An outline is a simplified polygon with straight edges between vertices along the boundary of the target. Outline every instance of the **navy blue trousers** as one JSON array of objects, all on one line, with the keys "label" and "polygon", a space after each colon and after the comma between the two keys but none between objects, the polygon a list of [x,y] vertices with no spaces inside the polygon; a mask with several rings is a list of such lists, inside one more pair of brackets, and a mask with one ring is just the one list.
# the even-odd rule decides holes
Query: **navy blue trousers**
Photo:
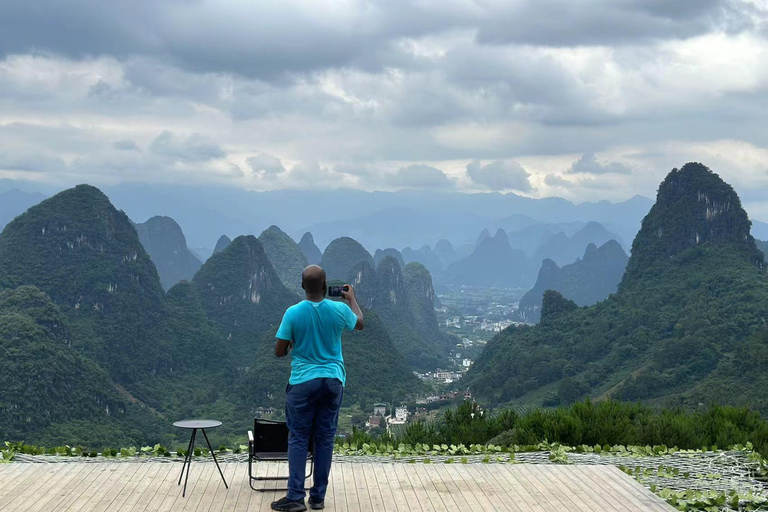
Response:
[{"label": "navy blue trousers", "polygon": [[288,385],[286,400],[286,419],[289,432],[288,448],[289,474],[287,498],[293,500],[303,499],[305,495],[304,487],[308,447],[310,436],[314,437],[314,476],[313,485],[310,490],[310,497],[321,500],[325,498],[331,465],[339,412],[343,395],[343,387],[341,381],[331,378],[318,378],[295,385]]}]

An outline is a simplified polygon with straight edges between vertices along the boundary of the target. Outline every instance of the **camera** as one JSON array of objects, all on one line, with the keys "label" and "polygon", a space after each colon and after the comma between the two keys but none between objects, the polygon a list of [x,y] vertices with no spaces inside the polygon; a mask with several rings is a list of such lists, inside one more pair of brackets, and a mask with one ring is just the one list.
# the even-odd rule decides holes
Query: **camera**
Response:
[{"label": "camera", "polygon": [[349,291],[349,287],[345,285],[346,286],[329,286],[328,289],[328,296],[331,297],[342,297],[342,291],[345,292]]}]

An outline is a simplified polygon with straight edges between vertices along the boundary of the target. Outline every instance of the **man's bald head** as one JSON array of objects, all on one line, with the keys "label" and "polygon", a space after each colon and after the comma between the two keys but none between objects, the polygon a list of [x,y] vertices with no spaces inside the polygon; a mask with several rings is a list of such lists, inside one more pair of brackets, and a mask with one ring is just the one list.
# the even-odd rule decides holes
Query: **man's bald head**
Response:
[{"label": "man's bald head", "polygon": [[324,295],[326,291],[326,273],[319,265],[309,265],[302,271],[302,287],[307,294],[316,295]]}]

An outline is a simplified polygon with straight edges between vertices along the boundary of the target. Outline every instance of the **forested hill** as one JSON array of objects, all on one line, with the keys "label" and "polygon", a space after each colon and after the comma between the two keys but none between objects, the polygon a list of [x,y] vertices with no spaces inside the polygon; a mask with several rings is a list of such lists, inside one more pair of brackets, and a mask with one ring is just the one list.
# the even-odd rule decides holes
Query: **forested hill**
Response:
[{"label": "forested hill", "polygon": [[367,262],[360,263],[358,268],[350,271],[349,281],[355,286],[361,303],[376,312],[388,329],[394,345],[404,356],[411,368],[423,371],[432,370],[445,364],[449,350],[459,341],[456,337],[440,330],[434,308],[435,294],[430,273],[422,264],[414,262],[407,264],[403,271],[397,260],[391,256],[385,256],[374,271]]},{"label": "forested hill", "polygon": [[162,286],[166,290],[182,280],[191,280],[201,265],[200,260],[188,249],[185,237],[179,225],[171,217],[155,216],[142,223],[135,225],[140,240],[144,248],[156,266]]},{"label": "forested hill", "polygon": [[[53,439],[58,427],[59,441],[84,442],[90,434],[94,441],[111,439],[110,443],[158,439],[172,431],[167,418],[192,413],[188,400],[180,400],[176,392],[181,389],[188,399],[205,390],[208,401],[215,402],[223,391],[224,369],[232,364],[222,336],[206,330],[207,320],[183,304],[166,300],[155,268],[138,239],[136,231],[124,213],[116,210],[98,189],[83,185],[63,192],[35,206],[9,224],[0,236],[0,288],[9,289],[3,297],[13,318],[6,318],[6,325],[19,334],[3,338],[3,372],[24,381],[34,375],[46,377],[35,381],[35,386],[3,386],[2,402],[22,411],[32,403],[40,409],[30,421],[15,414],[4,415],[6,432],[25,430],[25,440]],[[59,397],[63,389],[84,401],[64,414],[55,412],[70,402]],[[108,418],[90,413],[95,409],[105,410],[110,407]],[[15,357],[19,350],[37,357]]]},{"label": "forested hill", "polygon": [[509,402],[551,405],[570,402],[584,396],[650,400],[670,404],[695,404],[700,402],[747,403],[768,413],[768,337],[764,319],[768,317],[768,285],[763,258],[750,234],[750,223],[735,191],[704,165],[692,162],[672,171],[660,185],[657,200],[643,222],[618,293],[592,307],[580,308],[554,293],[545,295],[541,323],[536,326],[512,327],[495,336],[467,375],[467,382],[479,397],[493,403]]},{"label": "forested hill", "polygon": [[307,259],[298,244],[278,227],[273,225],[261,233],[259,240],[264,248],[268,258],[274,267],[283,285],[292,292],[300,295],[304,294],[301,284],[301,273],[308,264]]},{"label": "forested hill", "polygon": [[591,305],[608,297],[611,293],[615,293],[624,273],[629,258],[616,240],[610,240],[598,248],[593,243],[588,245],[582,258],[573,263],[560,267],[553,260],[544,259],[535,286],[524,295],[515,314],[515,319],[529,323],[536,323],[540,320],[543,293],[547,290],[557,291],[580,306]]},{"label": "forested hill", "polygon": [[227,337],[230,347],[238,358],[246,356],[253,350],[254,340],[262,333],[279,323],[286,308],[298,301],[298,297],[284,286],[268,258],[262,245],[256,237],[250,235],[237,237],[223,250],[211,256],[198,272],[192,281],[207,315]]},{"label": "forested hill", "polygon": [[372,268],[374,267],[373,259],[370,253],[357,241],[349,237],[342,237],[332,241],[328,246],[323,254],[321,265],[326,272],[329,281],[336,280],[347,280],[350,276],[353,269],[358,268],[360,264],[365,263]]},{"label": "forested hill", "polygon": [[[286,308],[300,299],[283,285],[261,242],[254,236],[240,236],[208,259],[191,281],[181,281],[164,294],[157,272],[129,219],[98,189],[83,184],[44,201],[11,222],[0,236],[0,431],[16,440],[49,444],[75,443],[95,447],[177,443],[179,432],[171,423],[180,418],[212,415],[226,422],[220,434],[242,436],[251,420],[256,397],[261,397],[279,381],[284,390],[286,361],[280,362],[273,356],[274,331]],[[349,365],[350,385],[355,386],[345,401],[398,400],[424,389],[392,342],[385,325],[371,312],[363,332],[345,334],[345,358]]]}]

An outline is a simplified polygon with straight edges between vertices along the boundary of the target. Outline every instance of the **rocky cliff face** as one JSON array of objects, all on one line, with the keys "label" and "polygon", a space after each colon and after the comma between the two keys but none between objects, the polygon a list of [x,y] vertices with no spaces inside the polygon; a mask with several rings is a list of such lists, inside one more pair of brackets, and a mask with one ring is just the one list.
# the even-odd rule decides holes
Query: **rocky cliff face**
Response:
[{"label": "rocky cliff face", "polygon": [[642,222],[642,226],[633,243],[631,258],[620,289],[626,289],[645,276],[654,274],[690,249],[720,246],[736,249],[761,269],[764,265],[764,256],[756,249],[755,241],[750,232],[751,224],[736,192],[716,174],[700,163],[688,163],[680,169],[672,170],[659,187],[657,201]]}]

